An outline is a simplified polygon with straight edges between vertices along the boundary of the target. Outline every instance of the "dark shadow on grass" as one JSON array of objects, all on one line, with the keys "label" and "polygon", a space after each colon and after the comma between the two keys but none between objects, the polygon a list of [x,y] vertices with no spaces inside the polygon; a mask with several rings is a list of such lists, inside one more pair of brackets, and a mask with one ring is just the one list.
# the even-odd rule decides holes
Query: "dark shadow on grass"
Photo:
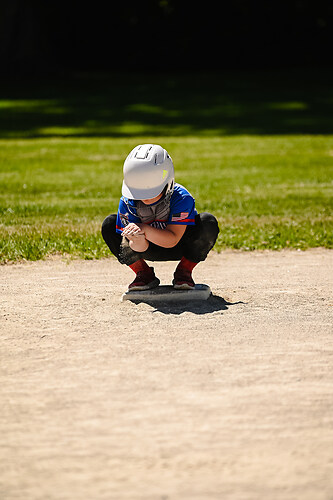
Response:
[{"label": "dark shadow on grass", "polygon": [[136,304],[143,303],[150,305],[154,309],[153,312],[160,312],[167,315],[170,314],[175,315],[179,315],[185,312],[190,312],[197,315],[201,315],[224,311],[228,309],[229,306],[240,304],[245,304],[244,302],[240,301],[232,303],[227,301],[223,298],[219,296],[212,294],[207,300],[187,302],[182,303],[180,302],[173,304],[169,302],[150,302],[147,300],[135,302]]},{"label": "dark shadow on grass", "polygon": [[188,74],[154,74],[148,75],[127,73],[108,75],[75,75],[68,79],[9,82],[0,81],[0,138],[18,137],[124,137],[165,135],[174,136],[183,136],[200,134],[217,135],[259,134],[263,135],[286,134],[328,134],[333,132],[333,71],[328,69],[313,70],[238,72]]}]

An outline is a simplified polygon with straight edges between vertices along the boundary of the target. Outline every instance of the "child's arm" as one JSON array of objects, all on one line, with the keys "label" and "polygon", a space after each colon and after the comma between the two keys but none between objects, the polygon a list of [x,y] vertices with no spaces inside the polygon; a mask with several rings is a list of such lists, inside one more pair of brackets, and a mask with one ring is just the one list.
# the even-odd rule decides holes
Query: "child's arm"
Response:
[{"label": "child's arm", "polygon": [[123,235],[129,240],[129,244],[133,251],[144,252],[149,247],[149,241],[159,246],[166,248],[172,248],[180,241],[186,229],[186,225],[170,225],[163,229],[158,229],[146,224],[138,223],[130,223],[123,231]]},{"label": "child's arm", "polygon": [[147,240],[159,246],[166,248],[171,248],[175,246],[179,242],[183,235],[186,229],[186,225],[169,225],[164,229],[159,229],[146,224],[138,224],[138,225],[144,233],[146,240]]}]

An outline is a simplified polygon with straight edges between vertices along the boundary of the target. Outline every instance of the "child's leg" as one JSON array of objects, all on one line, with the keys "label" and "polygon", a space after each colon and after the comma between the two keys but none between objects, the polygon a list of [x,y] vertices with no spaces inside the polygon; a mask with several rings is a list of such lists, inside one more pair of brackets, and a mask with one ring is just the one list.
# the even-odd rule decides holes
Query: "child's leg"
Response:
[{"label": "child's leg", "polygon": [[190,261],[198,263],[205,260],[208,254],[215,244],[219,231],[217,219],[211,214],[207,213],[201,213],[196,216],[194,227],[189,225],[181,241],[183,248],[183,256],[185,257]]},{"label": "child's leg", "polygon": [[107,216],[103,222],[101,230],[103,238],[110,250],[119,260],[120,247],[122,238],[121,235],[116,232],[116,224],[117,214],[112,214]]},{"label": "child's leg", "polygon": [[196,225],[188,227],[184,236],[181,241],[183,248],[183,256],[175,270],[173,284],[176,289],[189,289],[194,288],[195,284],[192,277],[192,272],[195,266],[201,261],[205,260],[209,252],[213,247],[216,241],[219,230],[216,218],[210,214],[206,213],[201,213],[196,216]]},{"label": "child's leg", "polygon": [[182,257],[174,273],[173,286],[177,289],[191,289],[195,287],[194,281],[192,277],[192,272],[194,268],[197,264],[197,262],[193,262],[189,260],[185,257]]},{"label": "child's leg", "polygon": [[[141,278],[143,270],[145,276],[145,281],[149,280],[148,286],[151,282],[156,283],[153,269],[148,266],[144,260],[145,259],[152,261],[167,261],[180,260],[174,275],[174,286],[177,288],[194,288],[194,283],[192,277],[192,271],[196,264],[205,260],[209,252],[213,247],[216,241],[219,230],[218,224],[216,218],[212,215],[208,213],[201,213],[196,216],[196,224],[193,226],[188,226],[184,235],[178,244],[172,248],[166,248],[160,247],[151,243],[146,251],[141,253],[133,251],[129,246],[127,240],[123,239],[121,235],[116,232],[116,215],[111,215],[106,218],[102,226],[102,235],[111,252],[116,256],[121,263],[129,266]],[[131,285],[135,286],[134,281]]]},{"label": "child's leg", "polygon": [[153,268],[149,267],[147,263],[143,259],[141,254],[132,250],[122,236],[116,232],[116,215],[112,214],[105,219],[102,225],[102,234],[103,238],[110,250],[122,264],[126,264],[135,272],[136,276],[133,282],[128,286],[129,290],[145,290],[159,286],[159,280],[155,276]]}]

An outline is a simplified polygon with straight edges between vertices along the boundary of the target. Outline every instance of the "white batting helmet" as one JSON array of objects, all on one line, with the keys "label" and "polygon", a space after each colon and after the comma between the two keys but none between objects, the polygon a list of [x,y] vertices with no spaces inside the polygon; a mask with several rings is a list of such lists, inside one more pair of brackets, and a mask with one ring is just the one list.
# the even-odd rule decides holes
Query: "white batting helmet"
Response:
[{"label": "white batting helmet", "polygon": [[124,163],[123,171],[124,177],[122,188],[122,194],[127,198],[137,200],[150,199],[155,197],[161,193],[166,186],[166,196],[171,196],[174,188],[174,168],[172,160],[170,156],[165,149],[158,145],[151,144],[137,145],[129,154]]}]

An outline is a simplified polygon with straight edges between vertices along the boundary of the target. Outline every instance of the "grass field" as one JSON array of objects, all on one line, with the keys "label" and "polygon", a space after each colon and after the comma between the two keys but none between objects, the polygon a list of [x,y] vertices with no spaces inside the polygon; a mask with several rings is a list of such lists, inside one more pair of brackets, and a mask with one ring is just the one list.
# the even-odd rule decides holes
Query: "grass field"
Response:
[{"label": "grass field", "polygon": [[0,261],[35,260],[58,252],[86,258],[99,258],[110,254],[100,235],[100,226],[105,216],[117,210],[122,180],[122,164],[129,151],[137,144],[145,142],[159,143],[169,151],[174,161],[177,181],[185,185],[195,197],[198,211],[211,211],[218,217],[221,229],[216,248],[257,249],[305,248],[322,246],[332,248],[333,143],[331,74],[323,71],[319,76],[298,72],[281,75],[260,73],[248,75],[240,74],[166,77],[160,74],[149,84],[144,76],[123,75],[115,77],[77,77],[69,80],[29,82],[24,86],[17,82],[1,84],[0,115]]}]

